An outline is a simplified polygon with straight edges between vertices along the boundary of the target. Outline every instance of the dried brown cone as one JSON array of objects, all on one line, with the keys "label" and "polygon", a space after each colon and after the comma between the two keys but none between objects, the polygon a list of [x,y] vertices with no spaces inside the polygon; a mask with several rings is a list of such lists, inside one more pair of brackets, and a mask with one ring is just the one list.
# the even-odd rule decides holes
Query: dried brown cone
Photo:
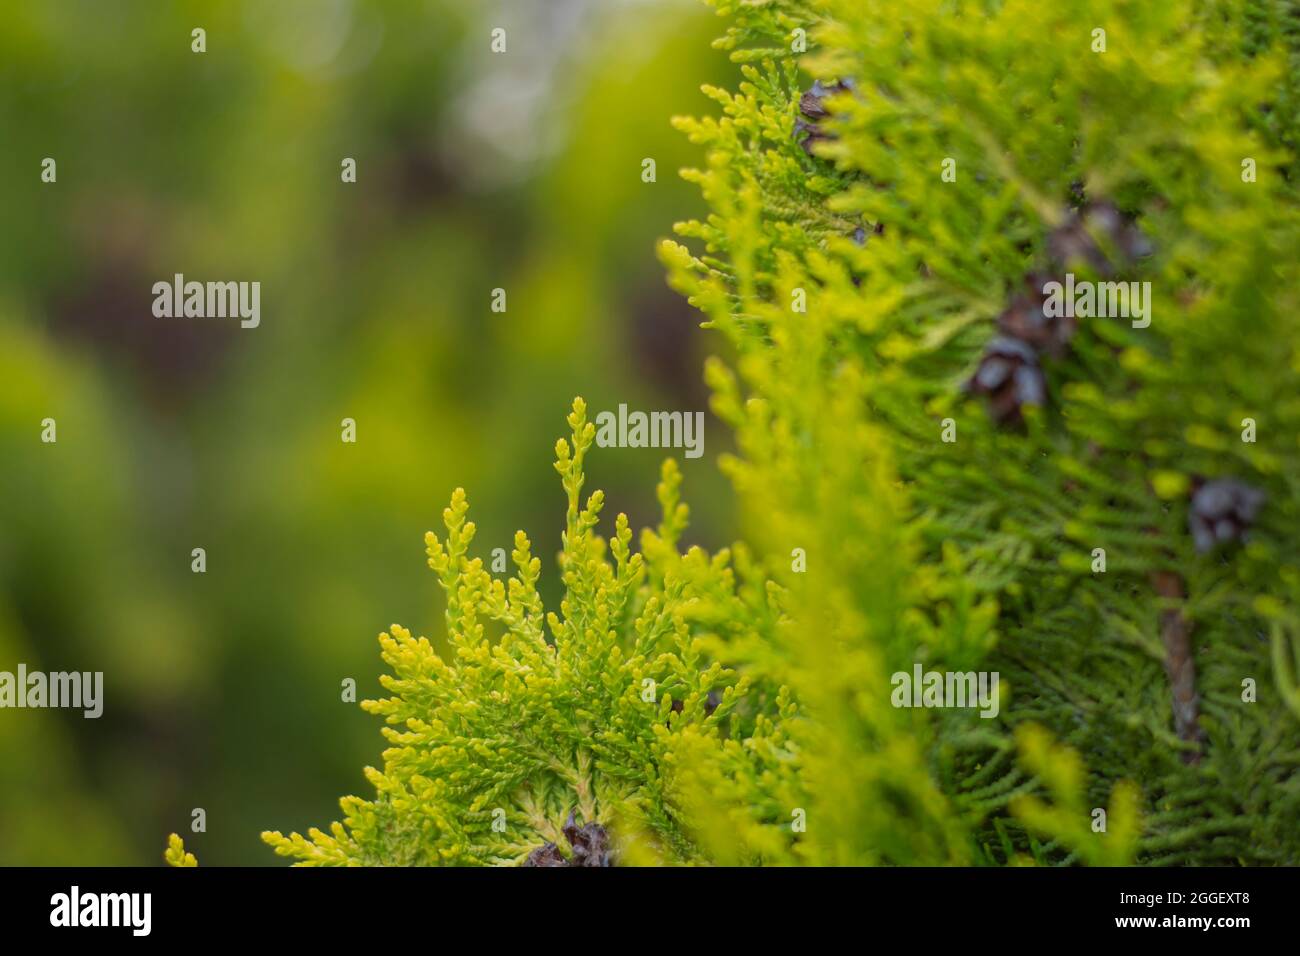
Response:
[{"label": "dried brown cone", "polygon": [[571,846],[573,853],[570,865],[586,867],[607,867],[612,866],[607,830],[599,823],[591,822],[577,828],[572,811],[564,828],[564,833]]},{"label": "dried brown cone", "polygon": [[1070,214],[1063,223],[1048,233],[1047,251],[1054,265],[1063,268],[1084,264],[1098,275],[1108,277],[1131,268],[1138,260],[1152,254],[1152,243],[1130,218],[1122,213],[1114,204],[1107,201],[1088,202],[1079,210]]},{"label": "dried brown cone", "polygon": [[1026,276],[1021,290],[1012,296],[1003,312],[998,316],[998,327],[1003,334],[1017,339],[1054,358],[1061,358],[1077,329],[1077,320],[1071,316],[1047,316],[1044,307],[1048,297],[1043,291],[1044,285],[1052,280],[1052,276],[1035,272]]},{"label": "dried brown cone", "polygon": [[549,842],[531,852],[523,865],[530,867],[608,867],[613,865],[609,844],[608,834],[604,826],[595,822],[590,822],[578,827],[572,810],[562,830],[571,850],[571,856],[566,858],[555,843]]},{"label": "dried brown cone", "polygon": [[813,154],[812,146],[815,142],[834,139],[819,123],[831,114],[824,101],[830,96],[852,89],[852,81],[844,81],[828,84],[816,79],[810,89],[803,92],[800,97],[799,104],[800,112],[804,118],[797,120],[794,129],[794,134],[802,147],[809,155]]},{"label": "dried brown cone", "polygon": [[1027,405],[1044,405],[1046,400],[1046,381],[1034,349],[1023,341],[1007,336],[999,336],[989,341],[977,370],[965,384],[966,392],[987,396],[990,415],[1001,425],[1018,425],[1023,423],[1023,407]]},{"label": "dried brown cone", "polygon": [[1198,552],[1205,553],[1224,543],[1243,541],[1266,499],[1264,492],[1236,479],[1219,479],[1207,481],[1197,479],[1193,484],[1188,522]]},{"label": "dried brown cone", "polygon": [[546,844],[531,851],[523,866],[530,867],[566,867],[570,865],[555,843],[547,842]]}]

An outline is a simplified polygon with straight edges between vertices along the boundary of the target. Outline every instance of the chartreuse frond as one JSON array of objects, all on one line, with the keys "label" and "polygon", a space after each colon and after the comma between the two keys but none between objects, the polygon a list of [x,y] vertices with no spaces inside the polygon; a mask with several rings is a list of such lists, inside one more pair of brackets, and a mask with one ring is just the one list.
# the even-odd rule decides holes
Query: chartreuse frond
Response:
[{"label": "chartreuse frond", "polygon": [[[522,531],[515,537],[515,575],[502,582],[469,553],[475,533],[464,492],[458,489],[443,514],[444,534],[426,536],[429,563],[447,597],[446,626],[451,653],[443,658],[429,641],[395,625],[378,638],[389,673],[380,678],[390,697],[362,704],[368,712],[385,717],[383,767],[365,771],[377,795],[342,800],[343,819],[325,831],[263,835],[278,853],[306,865],[520,864],[537,859],[576,858],[578,846],[591,847],[598,826],[600,845],[662,863],[703,860],[672,784],[673,756],[680,748],[730,760],[739,770],[760,758],[735,759],[753,747],[754,732],[729,716],[738,711],[758,712],[761,702],[750,702],[745,680],[717,660],[708,660],[699,645],[703,628],[691,615],[737,600],[726,560],[711,560],[696,548],[683,557],[675,548],[687,515],[677,496],[679,475],[666,464],[660,494],[665,514],[657,532],[646,532],[647,553],[633,553],[627,517],[619,514],[609,543],[597,534],[605,496],[597,490],[583,502],[584,462],[595,433],[578,398],[569,417],[570,438],[557,443],[555,464],[568,503],[560,564],[565,589],[559,613],[545,614],[536,586],[542,569]],[[485,622],[496,621],[505,631],[498,641],[486,637]]]},{"label": "chartreuse frond", "polygon": [[178,835],[174,833],[169,836],[167,848],[164,853],[164,859],[171,867],[197,867],[197,859],[193,854],[185,851],[183,839]]}]

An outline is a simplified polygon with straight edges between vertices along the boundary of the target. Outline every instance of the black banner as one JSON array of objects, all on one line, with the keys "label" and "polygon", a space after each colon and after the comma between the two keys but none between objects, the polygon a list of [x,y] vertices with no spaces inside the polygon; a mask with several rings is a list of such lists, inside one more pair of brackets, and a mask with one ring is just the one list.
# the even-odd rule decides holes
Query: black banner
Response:
[{"label": "black banner", "polygon": [[1097,936],[1185,939],[1191,933],[1228,944],[1241,933],[1278,931],[1294,918],[1295,871],[1280,869],[719,869],[341,869],[152,869],[19,869],[2,871],[10,885],[2,897],[6,933],[35,934],[133,942],[139,938],[174,941],[255,940],[382,945],[385,939],[427,932],[430,941],[477,938],[484,946],[570,936],[575,930],[591,944],[641,938],[688,943],[700,923],[715,923],[716,943],[735,937],[760,940],[814,926],[819,934],[841,930],[864,942],[878,930],[930,942],[990,939],[994,935],[1049,934],[1058,941]]}]

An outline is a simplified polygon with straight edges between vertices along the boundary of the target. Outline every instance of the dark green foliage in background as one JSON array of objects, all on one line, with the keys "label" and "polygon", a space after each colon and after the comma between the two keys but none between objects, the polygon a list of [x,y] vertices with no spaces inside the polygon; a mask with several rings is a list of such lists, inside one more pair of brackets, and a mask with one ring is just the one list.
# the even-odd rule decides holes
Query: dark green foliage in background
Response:
[{"label": "dark green foliage in background", "polygon": [[[931,605],[926,614],[959,613],[992,602],[998,640],[902,644],[897,665],[997,669],[1009,686],[997,736],[969,749],[945,726],[927,752],[930,769],[963,814],[977,858],[999,860],[1029,848],[1042,859],[1094,859],[1118,837],[1090,835],[1087,816],[1122,779],[1138,787],[1142,819],[1135,859],[1149,863],[1300,863],[1300,701],[1296,680],[1300,646],[1300,354],[1297,349],[1296,10],[1294,3],[1080,3],[953,2],[718,5],[737,18],[725,44],[750,65],[738,94],[717,93],[725,118],[681,123],[710,153],[700,181],[714,216],[679,230],[704,248],[664,247],[678,284],[740,350],[743,389],[722,395],[742,428],[755,417],[742,394],[764,401],[762,429],[805,437],[810,473],[853,447],[839,438],[856,423],[880,442],[864,454],[896,462],[902,519],[915,544],[920,576],[960,574],[972,595]],[[1052,269],[1049,235],[1068,226],[1080,194],[1132,214],[1154,252],[1123,264],[1123,278],[1152,283],[1152,325],[1133,329],[1125,319],[1085,319],[1061,356],[1041,358],[1048,399],[1017,428],[1001,425],[963,388],[1025,275]],[[1188,531],[1190,492],[1198,481],[1237,478],[1268,496],[1246,542],[1199,554]],[[1080,755],[1068,776],[1083,790],[1072,809],[1025,802],[1022,772],[994,772],[1016,727],[1022,744],[1042,755],[1044,727]],[[1199,747],[1176,734],[1160,619],[1171,614],[1191,631],[1203,741]],[[791,138],[808,78],[852,80],[852,92],[832,96],[811,158]],[[866,565],[827,555],[829,575],[849,592],[870,575]],[[798,26],[814,38],[799,74],[783,49]],[[843,402],[852,409],[821,445],[815,425]],[[869,483],[848,481],[841,494],[872,508]],[[1173,579],[1186,598],[1158,598],[1154,581]],[[791,313],[793,289],[806,290],[807,314]],[[1106,549],[1107,573],[1092,573],[1093,549]],[[942,420],[952,418],[958,441],[940,442]],[[941,163],[956,159],[956,181],[940,181]],[[1258,181],[1243,182],[1243,159],[1256,161]],[[1258,441],[1242,441],[1245,418],[1257,423]],[[776,504],[765,497],[754,518],[766,522]],[[1078,261],[1065,263],[1083,279],[1100,278]],[[1106,51],[1094,51],[1094,28],[1106,29]],[[1257,685],[1258,702],[1243,701],[1246,680]],[[1025,764],[1047,783],[1054,771]]]}]

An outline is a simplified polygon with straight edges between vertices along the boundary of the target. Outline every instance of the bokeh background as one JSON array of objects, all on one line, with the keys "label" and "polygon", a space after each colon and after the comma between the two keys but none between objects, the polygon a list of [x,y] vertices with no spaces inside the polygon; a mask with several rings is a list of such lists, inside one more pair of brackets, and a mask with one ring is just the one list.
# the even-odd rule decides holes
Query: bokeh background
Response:
[{"label": "bokeh background", "polygon": [[[339,698],[342,679],[355,678],[360,698],[379,695],[377,633],[396,622],[436,637],[444,607],[421,542],[457,485],[467,488],[483,557],[525,528],[545,557],[558,551],[564,500],[550,462],[571,399],[581,393],[592,408],[706,409],[701,358],[717,344],[664,282],[653,243],[704,205],[676,170],[699,159],[668,118],[710,110],[699,83],[727,83],[734,70],[710,44],[717,20],[698,0],[117,0],[0,0],[0,669],[104,671],[105,715],[95,721],[75,711],[0,709],[0,864],[156,864],[173,829],[206,865],[279,863],[258,838],[262,829],[299,830],[335,819],[339,795],[369,792],[360,769],[381,759],[380,721]],[[261,281],[262,326],[243,330],[234,320],[153,318],[151,285],[180,271],[190,279]],[[728,436],[710,419],[703,458],[682,461],[694,525],[687,542],[719,547],[734,534],[729,491],[714,463]],[[654,522],[658,450],[594,450],[589,475],[637,526]],[[507,54],[490,52],[490,30],[507,29]],[[357,159],[358,183],[340,182],[342,158]],[[545,597],[558,597],[554,561],[545,561]],[[39,181],[44,157],[57,159],[57,184]],[[340,442],[342,418],[357,420],[357,444]],[[190,52],[192,28],[207,29],[207,53]],[[507,289],[508,312],[490,311],[492,288]],[[45,417],[57,419],[58,444],[40,442]],[[189,832],[194,807],[207,811],[207,833]],[[191,572],[192,548],[206,548],[207,573]],[[644,157],[657,160],[657,183],[641,182]]]}]

